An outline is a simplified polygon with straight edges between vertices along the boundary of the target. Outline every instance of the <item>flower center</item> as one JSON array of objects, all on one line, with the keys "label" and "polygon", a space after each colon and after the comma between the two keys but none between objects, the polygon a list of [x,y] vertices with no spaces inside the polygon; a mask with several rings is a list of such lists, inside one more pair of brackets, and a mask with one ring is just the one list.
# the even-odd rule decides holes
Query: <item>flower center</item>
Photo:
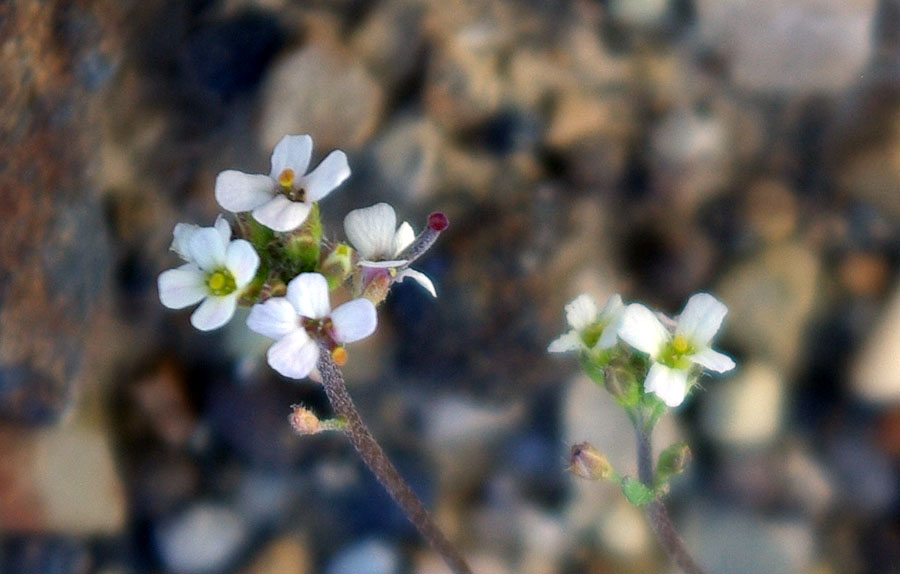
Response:
[{"label": "flower center", "polygon": [[305,190],[302,188],[295,189],[294,186],[296,178],[295,173],[292,169],[288,168],[281,172],[278,177],[278,182],[281,187],[283,194],[293,201],[305,201]]},{"label": "flower center", "polygon": [[207,279],[207,286],[211,294],[217,296],[224,296],[232,293],[237,289],[235,280],[231,272],[226,269],[221,269],[210,274]]},{"label": "flower center", "polygon": [[690,362],[686,357],[694,353],[695,349],[689,340],[684,336],[679,334],[674,337],[672,341],[668,343],[659,358],[660,362],[672,368],[682,369],[686,369],[690,367]]},{"label": "flower center", "polygon": [[581,333],[581,337],[585,345],[591,350],[597,343],[602,335],[606,325],[605,323],[601,322],[589,326]]}]

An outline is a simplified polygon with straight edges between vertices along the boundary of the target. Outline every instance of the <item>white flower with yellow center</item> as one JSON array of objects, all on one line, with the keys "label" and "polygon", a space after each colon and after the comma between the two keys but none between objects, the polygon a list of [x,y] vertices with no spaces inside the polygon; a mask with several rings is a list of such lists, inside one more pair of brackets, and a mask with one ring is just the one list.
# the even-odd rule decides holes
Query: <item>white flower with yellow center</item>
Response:
[{"label": "white flower with yellow center", "polygon": [[610,297],[602,311],[598,311],[598,305],[594,298],[587,294],[581,294],[565,306],[568,325],[572,328],[549,344],[548,352],[588,351],[595,349],[609,349],[616,345],[619,324],[625,308],[621,296],[616,294]]},{"label": "white flower with yellow center", "polygon": [[190,317],[192,325],[202,331],[213,330],[226,324],[234,314],[238,299],[245,288],[253,279],[259,264],[259,257],[249,242],[241,239],[231,240],[231,227],[220,215],[213,227],[204,228],[188,224],[178,224],[173,232],[174,238],[171,248],[183,258],[187,263],[178,268],[165,271],[158,278],[159,297],[163,305],[172,309],[180,309],[203,301]]},{"label": "white flower with yellow center", "polygon": [[285,297],[274,297],[253,306],[247,320],[248,327],[259,334],[277,340],[267,351],[267,360],[271,367],[284,376],[296,379],[303,379],[316,367],[320,351],[320,343],[331,349],[335,362],[341,365],[347,356],[341,345],[362,339],[372,334],[377,326],[377,317],[375,307],[369,300],[361,298],[352,300],[331,310],[327,280],[323,275],[316,273],[302,273],[289,282]]},{"label": "white flower with yellow center", "polygon": [[690,298],[675,325],[674,333],[665,327],[656,314],[643,305],[633,303],[627,307],[618,334],[621,339],[639,351],[647,353],[653,362],[644,382],[644,391],[654,393],[670,407],[679,406],[683,401],[688,389],[688,378],[695,364],[720,373],[729,371],[736,366],[730,357],[714,350],[710,346],[712,339],[719,329],[727,311],[727,307],[709,293],[699,293]]},{"label": "white flower with yellow center", "polygon": [[399,282],[408,277],[417,282],[436,298],[436,292],[432,281],[423,273],[406,267],[409,261],[401,257],[414,242],[417,236],[408,222],[403,222],[398,228],[395,210],[388,203],[379,203],[370,207],[354,210],[348,213],[344,221],[344,228],[348,239],[360,256],[359,266],[370,269],[370,274],[377,274],[379,269],[383,269],[382,273],[390,273],[393,280]]},{"label": "white flower with yellow center", "polygon": [[308,135],[285,135],[276,146],[271,157],[270,175],[247,174],[236,170],[225,170],[216,177],[215,196],[219,204],[226,210],[237,213],[251,211],[255,220],[275,231],[288,233],[305,223],[314,203],[322,199],[350,176],[350,170],[346,155],[340,150],[333,151],[314,169],[307,174],[313,147],[312,138]]}]

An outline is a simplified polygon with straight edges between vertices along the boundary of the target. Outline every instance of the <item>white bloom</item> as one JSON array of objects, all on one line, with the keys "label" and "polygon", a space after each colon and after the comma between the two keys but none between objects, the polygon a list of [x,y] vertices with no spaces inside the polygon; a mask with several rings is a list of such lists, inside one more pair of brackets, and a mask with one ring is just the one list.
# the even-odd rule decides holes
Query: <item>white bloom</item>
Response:
[{"label": "white bloom", "polygon": [[191,315],[191,322],[197,329],[205,331],[216,329],[228,322],[233,315],[239,298],[244,289],[254,279],[259,263],[259,257],[249,242],[239,239],[231,241],[231,227],[220,215],[213,227],[204,228],[188,224],[178,224],[174,230],[172,247],[187,263],[178,268],[165,271],[158,278],[159,295],[163,305],[172,309],[180,309],[204,301]]},{"label": "white bloom", "polygon": [[644,382],[645,391],[656,393],[668,406],[680,405],[686,395],[689,373],[695,364],[720,373],[733,369],[736,365],[731,358],[712,349],[710,345],[727,312],[727,307],[710,294],[700,293],[690,298],[674,326],[674,333],[670,332],[652,311],[639,303],[627,306],[619,332],[619,337],[636,349],[648,354],[653,363]]},{"label": "white bloom", "polygon": [[319,356],[319,343],[317,337],[325,338],[329,342],[339,345],[363,339],[374,332],[377,322],[376,309],[368,299],[354,299],[331,310],[327,280],[319,273],[303,273],[291,280],[287,287],[286,296],[270,298],[263,303],[254,305],[247,320],[248,327],[257,333],[276,340],[267,353],[268,364],[285,377],[300,379],[306,377],[316,366]]},{"label": "white bloom", "polygon": [[616,294],[610,297],[602,311],[598,311],[597,303],[589,294],[581,294],[565,306],[568,324],[572,328],[549,344],[548,352],[588,351],[594,349],[607,349],[616,345],[618,328],[625,308],[620,295]]},{"label": "white bloom", "polygon": [[414,242],[416,236],[408,221],[397,227],[395,211],[388,203],[379,203],[370,207],[354,210],[348,213],[344,221],[345,232],[348,239],[361,257],[360,266],[375,269],[379,268],[396,270],[393,281],[403,281],[407,276],[417,282],[436,298],[436,293],[433,283],[424,273],[408,268],[401,268],[409,262],[398,257]]},{"label": "white bloom", "polygon": [[308,135],[285,135],[276,146],[271,157],[270,175],[247,174],[236,170],[223,171],[216,177],[215,196],[221,207],[233,212],[251,211],[254,218],[265,226],[280,232],[292,231],[305,222],[314,203],[323,198],[350,176],[350,170],[346,155],[340,150],[332,151],[312,172],[306,173],[312,153],[312,138]]}]

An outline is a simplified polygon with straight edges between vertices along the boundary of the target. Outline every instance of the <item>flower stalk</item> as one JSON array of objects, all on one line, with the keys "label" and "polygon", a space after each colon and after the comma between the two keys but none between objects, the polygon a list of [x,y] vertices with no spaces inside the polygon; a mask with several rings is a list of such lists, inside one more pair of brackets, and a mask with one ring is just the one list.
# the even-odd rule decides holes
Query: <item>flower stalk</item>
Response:
[{"label": "flower stalk", "polygon": [[[660,544],[672,560],[687,574],[706,574],[706,572],[688,552],[670,519],[664,504],[661,498],[657,497],[643,507],[655,536]],[[648,489],[653,489],[656,481],[652,458],[651,437],[652,429],[635,421],[635,429],[637,438],[638,468],[639,479]]]},{"label": "flower stalk", "polygon": [[471,570],[458,550],[453,546],[433,520],[424,505],[389,460],[362,420],[346,388],[342,373],[332,358],[331,354],[324,346],[318,357],[318,368],[326,394],[335,412],[345,423],[344,432],[365,463],[429,544],[440,555],[455,574],[472,574]]}]

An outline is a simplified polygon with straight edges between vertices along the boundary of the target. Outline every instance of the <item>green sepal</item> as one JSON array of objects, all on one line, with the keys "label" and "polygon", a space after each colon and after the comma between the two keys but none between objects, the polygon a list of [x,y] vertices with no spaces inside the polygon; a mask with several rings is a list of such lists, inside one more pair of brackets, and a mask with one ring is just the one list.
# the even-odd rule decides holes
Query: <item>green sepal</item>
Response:
[{"label": "green sepal", "polygon": [[656,496],[652,490],[635,478],[627,477],[622,482],[622,490],[627,500],[633,505],[638,507],[642,507],[655,500]]},{"label": "green sepal", "polygon": [[657,463],[655,484],[657,488],[662,487],[672,477],[682,473],[689,462],[691,457],[691,452],[689,446],[685,443],[676,443],[666,448],[660,455]]}]

